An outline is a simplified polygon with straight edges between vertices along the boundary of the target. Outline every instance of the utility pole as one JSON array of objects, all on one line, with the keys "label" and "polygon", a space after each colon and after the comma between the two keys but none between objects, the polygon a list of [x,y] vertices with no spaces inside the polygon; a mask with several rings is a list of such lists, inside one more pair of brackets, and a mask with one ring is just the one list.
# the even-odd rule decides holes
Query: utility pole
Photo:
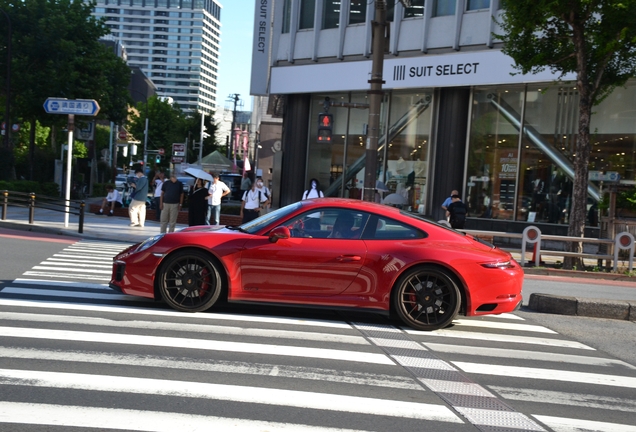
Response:
[{"label": "utility pole", "polygon": [[231,153],[230,147],[232,146],[232,135],[234,132],[235,126],[236,124],[237,106],[240,99],[240,95],[238,94],[231,94],[228,99],[229,101],[233,101],[233,107],[232,122],[230,134],[230,144],[227,148],[227,153],[226,157],[230,159]]},{"label": "utility pole", "polygon": [[386,0],[375,0],[375,19],[373,23],[372,68],[371,78],[368,82],[370,83],[369,98],[369,109],[368,132],[366,144],[365,159],[365,171],[363,195],[364,200],[371,202],[375,200],[377,162],[377,155],[380,130],[380,120],[381,106],[383,97],[382,84],[384,52],[385,40],[386,14]]},{"label": "utility pole", "polygon": [[7,23],[7,58],[6,81],[6,93],[5,120],[4,143],[6,149],[12,151],[12,148],[10,138],[11,127],[10,104],[11,82],[11,67],[12,55],[11,51],[12,47],[12,25],[10,17],[6,11],[0,9],[0,11],[6,17]]}]

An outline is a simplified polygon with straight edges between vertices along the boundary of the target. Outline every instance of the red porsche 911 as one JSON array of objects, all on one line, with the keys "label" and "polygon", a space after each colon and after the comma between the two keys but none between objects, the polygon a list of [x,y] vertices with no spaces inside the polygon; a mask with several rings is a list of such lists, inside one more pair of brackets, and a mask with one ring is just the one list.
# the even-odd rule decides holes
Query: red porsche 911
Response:
[{"label": "red porsche 911", "polygon": [[467,316],[511,312],[521,304],[523,270],[508,253],[488,243],[393,207],[356,200],[333,198],[321,198],[298,202],[269,213],[241,226],[203,226],[186,228],[179,232],[157,235],[127,249],[115,257],[110,287],[125,294],[163,300],[176,310],[190,312],[207,310],[220,300],[341,308],[363,308],[396,315],[407,325],[424,331],[447,327],[459,312]]}]

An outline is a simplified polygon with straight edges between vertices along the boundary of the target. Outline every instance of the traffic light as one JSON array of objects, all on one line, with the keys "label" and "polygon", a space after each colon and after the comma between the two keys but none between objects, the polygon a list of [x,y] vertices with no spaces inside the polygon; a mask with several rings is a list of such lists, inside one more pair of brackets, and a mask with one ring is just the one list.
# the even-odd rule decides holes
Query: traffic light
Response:
[{"label": "traffic light", "polygon": [[317,143],[332,143],[333,115],[326,113],[320,113],[318,117],[319,125],[318,123]]},{"label": "traffic light", "polygon": [[155,159],[156,164],[159,164],[161,161],[161,155],[156,155],[156,161]]}]

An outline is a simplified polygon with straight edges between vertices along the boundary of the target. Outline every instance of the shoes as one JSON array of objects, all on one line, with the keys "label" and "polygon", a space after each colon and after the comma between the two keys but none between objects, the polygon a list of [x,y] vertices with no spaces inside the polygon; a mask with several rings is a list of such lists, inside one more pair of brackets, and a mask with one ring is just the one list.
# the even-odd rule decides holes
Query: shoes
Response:
[{"label": "shoes", "polygon": [[108,213],[108,216],[114,216],[114,214],[112,211]]},{"label": "shoes", "polygon": [[130,226],[133,227],[139,226],[139,224],[135,223],[130,223]]},{"label": "shoes", "polygon": [[101,212],[97,211],[96,213],[95,211],[95,215],[99,216],[103,216],[104,214]]}]

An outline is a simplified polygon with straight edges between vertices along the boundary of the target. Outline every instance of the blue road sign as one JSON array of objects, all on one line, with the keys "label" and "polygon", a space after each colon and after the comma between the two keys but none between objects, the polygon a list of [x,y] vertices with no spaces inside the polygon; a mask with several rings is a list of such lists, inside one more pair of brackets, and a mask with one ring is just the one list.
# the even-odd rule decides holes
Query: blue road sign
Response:
[{"label": "blue road sign", "polygon": [[48,98],[44,104],[45,111],[50,114],[69,114],[93,116],[97,115],[100,109],[98,103],[94,100],[86,100],[82,99],[76,100],[72,100],[60,98]]}]

